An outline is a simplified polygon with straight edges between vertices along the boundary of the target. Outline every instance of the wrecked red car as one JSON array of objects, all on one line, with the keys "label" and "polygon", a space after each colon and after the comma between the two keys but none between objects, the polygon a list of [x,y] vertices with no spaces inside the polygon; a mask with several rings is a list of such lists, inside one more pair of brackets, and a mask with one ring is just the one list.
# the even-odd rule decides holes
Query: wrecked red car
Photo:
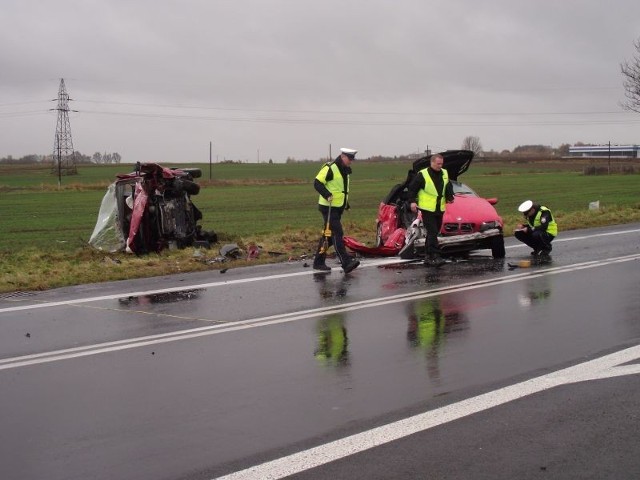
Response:
[{"label": "wrecked red car", "polygon": [[[503,221],[493,206],[498,202],[497,198],[482,198],[465,184],[458,181],[458,177],[468,169],[474,155],[470,150],[450,150],[441,153],[444,159],[443,167],[447,169],[454,193],[454,202],[447,205],[438,241],[444,256],[466,255],[475,250],[490,249],[493,258],[504,258],[505,254],[503,231]],[[379,206],[376,224],[376,239],[374,247],[368,247],[350,237],[345,237],[345,245],[353,251],[366,255],[394,256],[399,255],[403,258],[414,258],[424,254],[426,234],[420,214],[411,213],[407,188],[413,177],[421,170],[429,166],[431,154],[414,161],[405,181],[394,186]]]},{"label": "wrecked red car", "polygon": [[217,241],[217,236],[214,232],[204,231],[198,223],[202,218],[202,214],[192,202],[191,196],[199,194],[200,186],[193,180],[201,176],[201,171],[197,169],[166,168],[154,163],[138,163],[133,173],[117,175],[117,180],[110,185],[102,201],[96,225],[88,243],[97,249],[112,252],[125,251],[131,253],[141,254],[160,251],[166,248],[182,248],[194,245],[208,247]]}]

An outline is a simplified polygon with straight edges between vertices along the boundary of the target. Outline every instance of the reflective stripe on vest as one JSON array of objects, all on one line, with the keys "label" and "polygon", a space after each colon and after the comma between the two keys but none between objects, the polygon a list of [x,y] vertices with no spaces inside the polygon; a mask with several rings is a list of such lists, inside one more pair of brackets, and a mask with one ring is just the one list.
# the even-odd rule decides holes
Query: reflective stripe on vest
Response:
[{"label": "reflective stripe on vest", "polygon": [[[551,220],[548,225],[546,230],[550,235],[557,236],[558,229],[557,224],[554,219],[552,214],[551,216]],[[530,222],[528,223],[534,228],[541,225],[540,219],[543,211],[551,211],[547,207],[541,206],[534,219],[532,226]]]},{"label": "reflective stripe on vest", "polygon": [[[325,164],[315,178],[324,184],[331,193],[333,197],[331,204],[334,207],[342,207],[347,202],[345,202],[349,189],[349,179],[348,175],[346,189],[344,179],[338,167],[334,162],[330,164]],[[318,204],[328,206],[329,202],[321,195],[319,195]],[[330,168],[333,173],[333,178],[329,181],[325,180]]]},{"label": "reflective stripe on vest", "polygon": [[[436,210],[438,196],[440,196],[437,191],[434,183],[426,168],[420,171],[425,181],[425,187],[418,192],[417,204],[420,209],[435,212]],[[440,211],[444,212],[446,207],[446,201],[444,194],[449,179],[447,169],[441,169],[443,176],[443,186],[442,195],[440,199]]]}]

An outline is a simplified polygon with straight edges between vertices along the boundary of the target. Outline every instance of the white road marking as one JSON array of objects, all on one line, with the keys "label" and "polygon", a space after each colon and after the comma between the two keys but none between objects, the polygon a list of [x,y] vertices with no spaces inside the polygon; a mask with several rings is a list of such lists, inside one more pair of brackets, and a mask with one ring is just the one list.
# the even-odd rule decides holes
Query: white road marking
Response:
[{"label": "white road marking", "polygon": [[617,263],[640,260],[640,254],[625,256],[533,271],[528,271],[518,274],[508,274],[497,278],[454,285],[453,286],[412,292],[326,307],[254,318],[241,321],[224,323],[160,334],[53,351],[9,358],[0,359],[0,370],[15,368],[116,351],[213,335],[313,318],[329,314],[351,311],[435,296],[527,280],[547,275],[552,275],[599,267]]},{"label": "white road marking", "polygon": [[[133,292],[124,292],[116,294],[82,298],[78,299],[53,302],[46,302],[31,304],[25,304],[9,307],[0,308],[0,314],[10,312],[70,305],[117,299],[125,297],[132,297],[154,295],[165,293],[170,293],[188,290],[209,288],[261,281],[270,281],[275,279],[309,275],[316,273],[313,269],[304,270],[306,271],[259,277],[255,277],[225,281],[221,281],[198,284],[184,285],[162,289]],[[403,260],[397,257],[377,259],[367,259],[367,261],[362,263],[359,269],[410,262],[412,260]],[[606,236],[639,233],[640,229],[632,229],[616,232],[610,232],[578,237],[561,238],[554,240],[554,243]],[[519,244],[506,247],[510,249],[528,247],[520,242]],[[333,270],[340,270],[338,267]]]},{"label": "white road marking", "polygon": [[[319,273],[310,268],[304,271],[266,276],[205,283],[184,285],[162,289],[132,292],[123,292],[115,294],[52,302],[46,302],[24,305],[10,307],[0,308],[0,314],[10,312],[54,307],[95,302],[99,301],[119,299],[125,297],[133,297],[154,295],[166,293],[181,292],[187,290],[203,289],[224,286],[262,281],[271,281],[276,279],[310,275]],[[412,260],[405,260],[394,258],[377,259],[362,263],[359,269],[401,263],[405,263]],[[341,270],[337,268],[333,270]]]},{"label": "white road marking", "polygon": [[467,416],[561,385],[622,375],[640,374],[640,364],[620,365],[640,359],[640,344],[609,355],[571,367],[525,381],[398,421],[265,463],[220,477],[216,480],[275,480],[320,466],[346,457]]},{"label": "white road marking", "polygon": [[[590,239],[598,237],[627,234],[632,233],[640,233],[640,229],[632,229],[616,232],[609,232],[597,234],[580,236],[570,237],[562,237],[554,239],[553,243],[555,244],[559,243],[579,240]],[[517,244],[505,247],[506,249],[519,248],[531,248],[526,245],[522,243]]]}]

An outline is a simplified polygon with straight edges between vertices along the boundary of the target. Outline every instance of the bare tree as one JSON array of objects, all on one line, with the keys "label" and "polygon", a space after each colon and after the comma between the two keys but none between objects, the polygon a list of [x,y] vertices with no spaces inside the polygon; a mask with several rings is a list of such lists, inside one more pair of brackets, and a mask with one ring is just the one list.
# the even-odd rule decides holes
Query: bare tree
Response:
[{"label": "bare tree", "polygon": [[624,77],[624,81],[625,95],[627,99],[621,106],[625,109],[640,113],[640,38],[633,42],[637,52],[632,61],[626,61],[621,64],[621,71]]},{"label": "bare tree", "polygon": [[473,152],[475,157],[481,154],[483,150],[482,144],[481,143],[479,137],[475,136],[466,136],[462,143],[462,150],[469,150]]}]

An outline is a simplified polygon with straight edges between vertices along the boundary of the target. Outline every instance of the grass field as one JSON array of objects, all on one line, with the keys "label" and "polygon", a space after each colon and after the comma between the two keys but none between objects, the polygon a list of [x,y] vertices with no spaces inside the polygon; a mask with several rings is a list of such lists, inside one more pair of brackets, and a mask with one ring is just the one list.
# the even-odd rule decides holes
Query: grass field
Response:
[{"label": "grass field", "polygon": [[[1,261],[0,292],[39,289],[90,282],[157,275],[185,271],[221,268],[220,264],[208,264],[194,259],[194,248],[139,257],[122,254],[106,255],[87,247],[87,241],[93,230],[102,197],[117,173],[127,173],[133,170],[133,165],[79,166],[78,175],[62,177],[62,186],[58,189],[58,177],[48,168],[26,168],[22,166],[0,166],[0,245]],[[284,256],[263,258],[259,261],[274,261],[311,253],[320,231],[317,198],[312,183],[320,165],[316,163],[265,164],[213,164],[209,180],[209,165],[181,165],[201,168],[203,175],[198,181],[203,188],[192,200],[203,213],[202,228],[217,232],[221,244],[235,242],[242,247],[254,242],[267,250],[282,252]],[[623,223],[640,220],[640,176],[636,174],[588,176],[582,174],[584,162],[478,162],[461,178],[482,196],[500,198],[496,208],[505,220],[507,236],[519,220],[517,206],[527,197],[551,207],[563,230],[599,225]],[[394,184],[402,182],[409,167],[406,163],[376,163],[361,161],[355,163],[352,179],[351,210],[343,216],[346,233],[366,242],[373,241],[378,204]],[[588,203],[600,200],[601,211],[588,211]],[[218,245],[205,253],[206,257],[216,257]]]}]

